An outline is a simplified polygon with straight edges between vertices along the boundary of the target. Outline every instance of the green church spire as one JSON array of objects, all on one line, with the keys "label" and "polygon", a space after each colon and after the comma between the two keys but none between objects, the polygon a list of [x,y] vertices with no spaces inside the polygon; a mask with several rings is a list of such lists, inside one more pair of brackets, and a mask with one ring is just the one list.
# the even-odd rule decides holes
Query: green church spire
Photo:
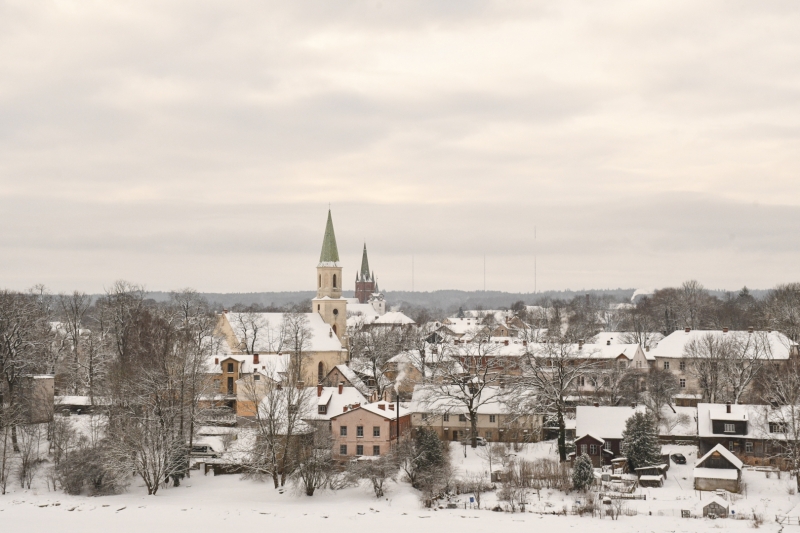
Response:
[{"label": "green church spire", "polygon": [[367,254],[366,244],[364,244],[362,259],[360,271],[360,276],[362,281],[366,281],[370,279],[370,271]]},{"label": "green church spire", "polygon": [[325,263],[338,263],[339,257],[332,220],[331,212],[329,208],[327,221],[322,248],[320,258],[320,264]]}]

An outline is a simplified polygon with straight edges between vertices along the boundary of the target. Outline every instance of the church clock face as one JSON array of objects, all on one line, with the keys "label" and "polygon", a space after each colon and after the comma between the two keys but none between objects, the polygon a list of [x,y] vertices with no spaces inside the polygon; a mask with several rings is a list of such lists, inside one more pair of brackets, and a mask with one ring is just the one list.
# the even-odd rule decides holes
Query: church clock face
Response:
[{"label": "church clock face", "polygon": [[334,309],[333,312],[334,315],[338,315],[339,312],[338,309]]}]

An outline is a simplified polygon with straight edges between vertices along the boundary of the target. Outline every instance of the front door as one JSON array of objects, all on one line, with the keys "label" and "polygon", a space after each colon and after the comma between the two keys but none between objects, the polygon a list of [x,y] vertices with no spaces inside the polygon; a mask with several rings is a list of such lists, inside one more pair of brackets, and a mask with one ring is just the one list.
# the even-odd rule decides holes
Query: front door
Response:
[{"label": "front door", "polygon": [[453,430],[452,435],[452,439],[453,441],[457,441],[458,439],[458,432],[457,430]]}]

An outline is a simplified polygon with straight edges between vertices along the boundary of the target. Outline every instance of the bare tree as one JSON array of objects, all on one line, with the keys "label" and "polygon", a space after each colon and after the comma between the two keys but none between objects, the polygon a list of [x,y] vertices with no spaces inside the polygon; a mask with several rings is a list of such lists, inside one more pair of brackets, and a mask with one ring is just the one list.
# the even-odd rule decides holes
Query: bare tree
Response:
[{"label": "bare tree", "polygon": [[724,373],[727,362],[730,341],[728,337],[722,337],[708,333],[687,343],[684,348],[684,355],[688,361],[687,368],[688,372],[696,379],[705,399],[712,403],[716,403],[724,385]]},{"label": "bare tree", "polygon": [[233,320],[238,332],[241,336],[242,347],[247,354],[252,354],[257,351],[256,347],[262,336],[267,336],[270,329],[269,321],[264,317],[262,313],[250,309],[245,311],[232,314]]},{"label": "bare tree", "polygon": [[521,376],[516,380],[514,397],[518,400],[518,409],[533,412],[554,414],[559,429],[558,444],[560,461],[566,461],[566,431],[565,416],[567,409],[567,398],[574,393],[579,378],[589,377],[596,370],[596,362],[579,356],[577,346],[564,337],[555,337],[544,343],[528,345],[528,349],[522,358]]},{"label": "bare tree", "polygon": [[764,306],[766,316],[766,320],[769,327],[780,331],[787,335],[791,340],[796,342],[800,341],[800,283],[790,283],[776,286],[773,290],[770,291],[765,299]]},{"label": "bare tree", "polygon": [[350,337],[350,350],[352,366],[357,366],[359,371],[365,374],[374,380],[376,392],[379,398],[383,397],[385,389],[394,385],[386,376],[388,361],[403,350],[405,346],[403,331],[399,329],[379,328],[361,328],[353,333]]},{"label": "bare tree", "polygon": [[82,338],[84,334],[84,321],[88,310],[91,304],[91,298],[83,292],[75,291],[71,295],[59,294],[57,301],[59,310],[66,336],[70,344],[72,359],[69,371],[69,378],[68,389],[75,395],[79,394],[81,388],[80,369],[80,360],[82,353]]}]

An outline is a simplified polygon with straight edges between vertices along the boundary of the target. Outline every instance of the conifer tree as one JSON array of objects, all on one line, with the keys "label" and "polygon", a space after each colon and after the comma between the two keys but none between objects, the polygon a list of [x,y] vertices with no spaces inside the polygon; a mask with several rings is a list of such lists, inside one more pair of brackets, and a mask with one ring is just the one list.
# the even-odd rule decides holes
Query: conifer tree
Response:
[{"label": "conifer tree", "polygon": [[573,487],[577,490],[585,491],[593,482],[594,478],[593,465],[588,455],[580,455],[576,458],[572,475]]},{"label": "conifer tree", "polygon": [[652,417],[638,411],[626,421],[626,428],[623,432],[622,449],[627,459],[631,471],[640,467],[657,464],[660,460],[660,447],[657,435],[655,422]]}]

